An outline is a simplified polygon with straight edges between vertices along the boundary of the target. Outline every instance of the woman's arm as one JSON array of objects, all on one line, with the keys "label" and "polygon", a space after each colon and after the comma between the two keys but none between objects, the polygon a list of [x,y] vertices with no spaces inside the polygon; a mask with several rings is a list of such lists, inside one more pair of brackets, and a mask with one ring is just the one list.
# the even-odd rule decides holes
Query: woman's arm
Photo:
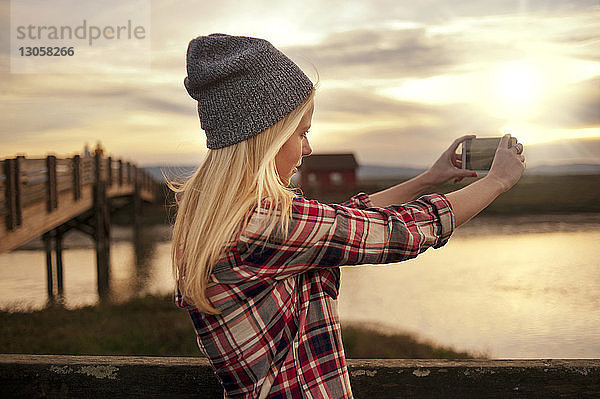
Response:
[{"label": "woman's arm", "polygon": [[265,213],[255,212],[233,248],[236,261],[233,269],[230,264],[221,269],[217,267],[213,271],[220,282],[231,283],[253,276],[260,278],[271,278],[282,279],[318,268],[329,268],[346,265],[377,264],[396,262],[413,258],[430,247],[439,248],[447,242],[454,228],[454,218],[450,202],[443,195],[429,195],[402,205],[393,205],[383,208],[358,209],[335,204],[328,205],[300,197],[295,198],[288,234],[281,234],[276,230],[273,235],[266,232],[264,226]]},{"label": "woman's arm", "polygon": [[368,195],[374,207],[383,207],[405,203],[414,199],[426,190],[437,185],[442,184],[451,179],[455,179],[455,182],[461,180],[465,177],[476,177],[476,172],[461,169],[461,161],[460,157],[456,152],[459,145],[464,141],[476,137],[473,135],[466,135],[455,140],[452,144],[427,171],[409,180],[382,191]]},{"label": "woman's arm", "polygon": [[402,204],[410,201],[416,198],[420,194],[434,185],[433,184],[425,172],[409,180],[379,192],[368,195],[374,207],[383,207]]},{"label": "woman's arm", "polygon": [[487,176],[459,190],[446,194],[448,200],[452,206],[455,218],[456,228],[465,223],[480,212],[492,202],[503,192],[501,185],[497,182],[490,179]]}]

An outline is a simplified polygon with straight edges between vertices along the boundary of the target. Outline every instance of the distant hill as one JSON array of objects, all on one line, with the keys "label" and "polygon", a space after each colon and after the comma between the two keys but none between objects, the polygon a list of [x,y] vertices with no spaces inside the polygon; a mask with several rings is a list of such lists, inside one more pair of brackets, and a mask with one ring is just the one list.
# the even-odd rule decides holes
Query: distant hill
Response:
[{"label": "distant hill", "polygon": [[425,171],[425,169],[414,168],[408,167],[393,167],[370,165],[360,165],[358,172],[358,178],[361,179],[384,178],[401,177],[413,177]]},{"label": "distant hill", "polygon": [[531,175],[570,175],[593,174],[600,174],[600,165],[596,164],[571,164],[567,165],[543,165],[535,167],[529,168],[526,170],[526,174]]},{"label": "distant hill", "polygon": [[[600,164],[566,164],[564,165],[542,165],[526,169],[526,175],[573,175],[596,174],[600,174]],[[405,167],[389,167],[370,165],[361,165],[358,172],[358,176],[362,179],[394,177],[413,177],[426,170],[422,169]]]},{"label": "distant hill", "polygon": [[173,178],[180,175],[185,176],[189,176],[197,167],[197,165],[179,165],[177,166],[171,166],[167,167],[163,166],[147,166],[143,167],[146,171],[150,173],[155,179],[160,181],[164,181],[163,172],[169,177]]},{"label": "distant hill", "polygon": [[[571,175],[594,174],[600,174],[600,164],[568,164],[566,165],[545,165],[529,168],[525,171],[527,175]],[[406,167],[395,167],[371,165],[360,165],[358,172],[358,179],[392,178],[396,177],[400,178],[413,177],[423,172],[425,169]],[[172,178],[178,175],[190,175],[198,167],[195,165],[182,165],[168,168],[157,166],[152,166],[144,167],[153,177],[160,181],[164,180],[161,170],[161,167],[167,175]]]}]

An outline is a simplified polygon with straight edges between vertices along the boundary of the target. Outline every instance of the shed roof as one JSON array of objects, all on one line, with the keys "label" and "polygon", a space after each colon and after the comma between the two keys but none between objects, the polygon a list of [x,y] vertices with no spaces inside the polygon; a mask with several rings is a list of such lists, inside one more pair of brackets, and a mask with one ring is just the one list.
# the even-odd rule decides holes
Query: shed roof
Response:
[{"label": "shed roof", "polygon": [[301,168],[301,171],[305,172],[310,171],[337,170],[355,170],[359,166],[353,154],[351,153],[339,153],[335,154],[314,154],[304,158]]}]

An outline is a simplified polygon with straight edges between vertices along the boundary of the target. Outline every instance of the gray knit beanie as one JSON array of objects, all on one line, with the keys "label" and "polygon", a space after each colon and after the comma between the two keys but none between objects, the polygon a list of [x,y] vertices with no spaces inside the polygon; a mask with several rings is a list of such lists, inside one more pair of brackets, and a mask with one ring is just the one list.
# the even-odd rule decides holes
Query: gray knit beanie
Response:
[{"label": "gray knit beanie", "polygon": [[277,122],[303,102],[311,92],[313,84],[298,66],[266,40],[256,38],[221,34],[212,34],[208,36],[200,36],[190,41],[187,52],[187,76],[184,80],[184,84],[191,97],[198,101],[198,112],[202,128],[207,135],[207,147],[213,149],[222,148],[240,142],[256,135]]}]

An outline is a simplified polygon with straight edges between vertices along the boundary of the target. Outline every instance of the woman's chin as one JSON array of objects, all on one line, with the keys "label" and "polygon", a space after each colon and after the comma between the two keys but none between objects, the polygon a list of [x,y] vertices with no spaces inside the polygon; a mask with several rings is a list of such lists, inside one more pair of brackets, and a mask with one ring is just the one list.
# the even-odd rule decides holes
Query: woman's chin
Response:
[{"label": "woman's chin", "polygon": [[282,184],[286,187],[288,187],[290,185],[291,179],[289,178],[283,178],[285,179],[281,179]]}]

